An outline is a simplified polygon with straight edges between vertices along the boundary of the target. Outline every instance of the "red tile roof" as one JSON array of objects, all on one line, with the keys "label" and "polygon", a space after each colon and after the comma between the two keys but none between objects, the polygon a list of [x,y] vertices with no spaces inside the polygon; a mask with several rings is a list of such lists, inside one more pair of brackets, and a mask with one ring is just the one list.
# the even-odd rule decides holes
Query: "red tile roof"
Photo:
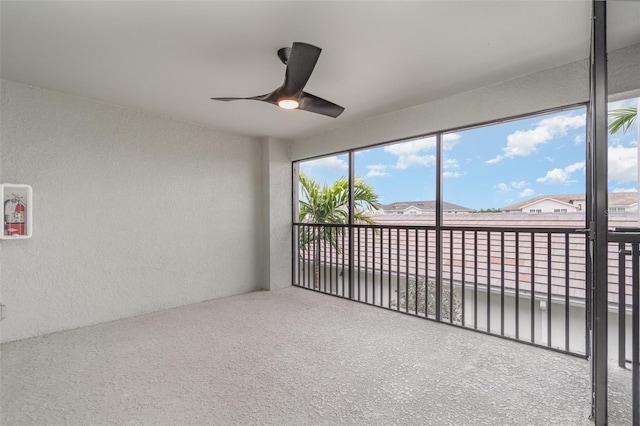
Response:
[{"label": "red tile roof", "polygon": [[[489,279],[492,289],[499,288],[504,283],[505,289],[516,289],[516,280],[521,291],[530,292],[533,279],[537,295],[547,294],[550,288],[552,294],[562,297],[567,293],[565,283],[569,283],[568,291],[571,299],[585,299],[586,280],[586,238],[584,234],[574,233],[569,235],[567,247],[564,233],[552,233],[550,244],[546,232],[534,233],[534,253],[532,265],[531,237],[536,228],[557,228],[577,230],[585,227],[585,213],[555,213],[531,215],[523,213],[460,213],[444,215],[443,250],[443,279],[453,278],[454,282],[472,284],[477,276],[477,284],[486,286]],[[409,275],[425,275],[431,279],[435,276],[435,229],[425,230],[374,230],[361,228],[355,232],[355,243],[360,253],[355,255],[360,267],[375,268],[377,273]],[[375,216],[376,222],[381,225],[418,226],[435,226],[435,215],[419,216]],[[609,244],[609,302],[618,303],[618,244]],[[610,218],[609,227],[637,227],[637,214],[621,214]],[[628,304],[630,303],[631,285],[631,261],[629,257],[626,276]],[[524,228],[518,235],[518,257],[516,258],[516,239],[514,231],[501,234],[500,228]],[[329,245],[325,258],[334,262],[342,258]],[[491,232],[489,245],[486,231],[474,232],[474,228],[497,228]],[[469,230],[447,232],[447,227],[465,227]],[[547,257],[551,249],[551,270],[548,269],[549,262]],[[504,236],[504,252],[501,246]],[[568,253],[568,269],[565,267]],[[463,232],[465,237],[464,246],[462,242]],[[416,264],[416,249],[419,254]]]}]

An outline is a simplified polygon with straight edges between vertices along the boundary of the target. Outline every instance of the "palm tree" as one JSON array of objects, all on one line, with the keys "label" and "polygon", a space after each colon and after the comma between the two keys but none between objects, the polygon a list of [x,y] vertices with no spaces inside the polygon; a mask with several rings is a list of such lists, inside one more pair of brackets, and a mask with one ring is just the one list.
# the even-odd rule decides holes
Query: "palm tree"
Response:
[{"label": "palm tree", "polygon": [[609,112],[609,116],[614,119],[609,123],[609,133],[613,134],[617,132],[622,129],[624,134],[632,126],[634,122],[637,118],[637,108],[633,107],[628,107],[630,108],[625,108],[613,110]]},{"label": "palm tree", "polygon": [[[301,191],[299,203],[299,222],[314,224],[349,224],[349,180],[345,177],[341,177],[330,186],[325,185],[321,187],[318,183],[301,172],[299,176]],[[342,234],[344,227],[327,227],[322,226],[300,232],[300,245],[303,251],[313,250],[314,262],[314,287],[319,288],[320,262],[320,253],[322,242],[328,242],[336,252],[340,252],[339,238]],[[379,197],[371,186],[360,178],[356,177],[354,183],[354,219],[355,223],[375,224],[374,220],[369,216],[369,212],[380,207]]]},{"label": "palm tree", "polygon": [[[636,99],[638,107],[631,107],[613,110],[609,112],[609,116],[614,119],[609,124],[609,133],[614,134],[622,129],[624,134],[632,126],[634,122],[638,122],[638,133],[640,136],[640,121],[637,120],[637,112],[640,105],[640,98]],[[637,153],[637,167],[640,167],[640,144],[638,144]],[[640,203],[640,190],[638,193],[638,200]],[[640,181],[640,168],[638,171],[638,177]],[[637,220],[640,224],[640,215]]]}]

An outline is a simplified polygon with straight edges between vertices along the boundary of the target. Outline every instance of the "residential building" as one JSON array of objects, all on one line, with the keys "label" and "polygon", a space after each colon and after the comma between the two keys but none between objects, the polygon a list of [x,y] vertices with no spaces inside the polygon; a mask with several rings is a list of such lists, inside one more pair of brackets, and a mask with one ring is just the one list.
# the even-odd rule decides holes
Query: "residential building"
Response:
[{"label": "residential building", "polygon": [[[583,212],[586,205],[586,198],[585,194],[561,194],[557,195],[542,195],[501,208],[503,212],[508,212],[529,213],[533,214],[540,213],[564,213]],[[608,195],[608,209],[609,213],[614,213],[637,212],[638,208],[638,192],[615,192]]]},{"label": "residential building", "polygon": [[[435,213],[436,207],[436,200],[430,200],[428,201],[415,201],[397,202],[381,205],[379,209],[373,212],[374,215],[420,215],[424,214]],[[472,209],[444,201],[443,202],[443,212],[450,213],[459,213],[472,212]]]}]

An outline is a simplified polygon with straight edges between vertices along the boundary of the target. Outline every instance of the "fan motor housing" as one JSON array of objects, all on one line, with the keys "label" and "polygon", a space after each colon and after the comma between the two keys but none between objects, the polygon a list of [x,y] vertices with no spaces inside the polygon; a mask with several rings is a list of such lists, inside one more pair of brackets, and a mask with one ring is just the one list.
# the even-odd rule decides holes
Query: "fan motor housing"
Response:
[{"label": "fan motor housing", "polygon": [[280,49],[279,49],[277,53],[278,57],[285,66],[287,64],[291,50],[291,48],[289,47],[284,47]]}]

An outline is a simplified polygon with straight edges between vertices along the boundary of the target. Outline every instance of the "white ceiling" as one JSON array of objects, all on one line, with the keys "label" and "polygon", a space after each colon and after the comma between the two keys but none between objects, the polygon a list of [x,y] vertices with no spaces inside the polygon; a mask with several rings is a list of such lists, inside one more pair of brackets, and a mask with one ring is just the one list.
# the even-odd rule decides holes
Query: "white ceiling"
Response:
[{"label": "white ceiling", "polygon": [[[1,1],[1,74],[2,78],[134,108],[247,135],[300,138],[443,97],[588,57],[591,1],[481,1],[369,2],[365,1],[279,2],[17,2]],[[320,46],[323,52],[305,90],[347,108],[337,120],[303,111],[288,111],[257,101],[215,102],[208,99],[214,96],[251,96],[270,92],[282,83],[285,69],[275,54],[280,47],[289,46],[295,40]],[[609,2],[609,50],[640,43],[640,2]]]}]

